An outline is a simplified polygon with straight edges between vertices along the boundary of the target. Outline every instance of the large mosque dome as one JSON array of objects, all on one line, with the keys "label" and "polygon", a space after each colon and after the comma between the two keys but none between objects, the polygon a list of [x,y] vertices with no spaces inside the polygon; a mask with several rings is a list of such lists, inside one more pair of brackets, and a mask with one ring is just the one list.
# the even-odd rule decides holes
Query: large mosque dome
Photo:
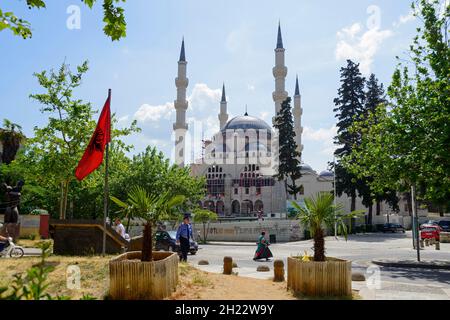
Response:
[{"label": "large mosque dome", "polygon": [[239,130],[237,129],[246,130],[250,129],[259,130],[267,130],[268,132],[272,131],[271,127],[264,121],[258,118],[250,116],[246,114],[242,116],[237,116],[232,119],[226,123],[226,124],[222,129],[222,131],[233,130]]}]

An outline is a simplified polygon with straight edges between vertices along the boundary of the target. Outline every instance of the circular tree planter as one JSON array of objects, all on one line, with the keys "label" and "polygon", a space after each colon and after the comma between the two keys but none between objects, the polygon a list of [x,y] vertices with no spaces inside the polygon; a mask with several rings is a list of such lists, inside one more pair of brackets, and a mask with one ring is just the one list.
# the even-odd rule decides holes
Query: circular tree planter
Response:
[{"label": "circular tree planter", "polygon": [[153,261],[149,262],[141,262],[141,252],[129,252],[121,255],[109,261],[110,279],[110,283],[109,298],[117,300],[159,300],[169,297],[176,289],[178,278],[178,254],[170,252],[153,252]]},{"label": "circular tree planter", "polygon": [[352,296],[351,284],[352,286],[351,261],[329,258],[324,262],[320,262],[310,261],[306,262],[301,260],[301,257],[288,257],[287,280],[287,287],[297,293],[309,296]]}]

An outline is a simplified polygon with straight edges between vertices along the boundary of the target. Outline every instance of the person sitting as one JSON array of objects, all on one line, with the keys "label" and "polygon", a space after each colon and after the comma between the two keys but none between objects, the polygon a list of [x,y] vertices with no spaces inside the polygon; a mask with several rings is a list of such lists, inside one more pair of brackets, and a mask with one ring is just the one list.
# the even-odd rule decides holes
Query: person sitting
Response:
[{"label": "person sitting", "polygon": [[0,235],[0,252],[4,250],[7,247],[9,243],[8,238],[4,237]]},{"label": "person sitting", "polygon": [[123,238],[128,241],[130,241],[130,237],[126,232],[125,228],[121,222],[120,218],[116,218],[115,221],[115,229],[118,234]]}]

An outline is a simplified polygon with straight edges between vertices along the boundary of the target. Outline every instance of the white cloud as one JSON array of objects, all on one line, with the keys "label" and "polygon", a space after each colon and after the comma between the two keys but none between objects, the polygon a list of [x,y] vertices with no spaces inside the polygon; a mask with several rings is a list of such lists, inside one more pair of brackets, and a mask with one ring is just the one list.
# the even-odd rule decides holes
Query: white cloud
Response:
[{"label": "white cloud", "polygon": [[269,114],[270,113],[266,111],[262,111],[261,113],[260,111],[259,118],[265,121],[267,121]]},{"label": "white cloud", "polygon": [[251,84],[248,84],[247,87],[249,91],[255,91],[255,86]]},{"label": "white cloud", "polygon": [[351,59],[360,63],[360,69],[363,74],[370,74],[372,64],[374,60],[374,57],[378,51],[383,41],[393,35],[392,30],[381,30],[378,28],[371,28],[362,33],[364,27],[359,23],[354,23],[354,24],[337,32],[338,42],[336,48],[335,55],[337,60],[342,60]]},{"label": "white cloud", "polygon": [[122,123],[128,121],[129,117],[129,115],[126,115],[118,118],[118,123]]},{"label": "white cloud", "polygon": [[393,23],[394,28],[395,27],[398,27],[402,25],[412,21],[415,20],[416,17],[414,15],[414,10],[411,9],[408,14],[404,15],[401,15],[398,19],[398,20]]},{"label": "white cloud", "polygon": [[329,157],[333,157],[332,156],[336,148],[333,142],[333,138],[337,135],[337,129],[336,125],[331,126],[333,127],[327,128],[320,128],[316,130],[310,127],[306,126],[303,131],[302,138],[305,141],[312,141],[316,143],[318,142],[321,143],[321,151],[320,153]]},{"label": "white cloud", "polygon": [[329,141],[332,141],[333,139],[337,134],[337,128],[334,124],[331,128],[321,128],[317,130],[314,130],[313,128],[306,126],[304,129],[303,133],[302,138],[308,141],[321,141],[325,143]]},{"label": "white cloud", "polygon": [[138,109],[134,115],[135,119],[139,121],[145,122],[150,121],[158,121],[162,118],[168,120],[174,111],[174,104],[167,102],[166,104],[162,105],[153,106],[148,104],[144,104]]},{"label": "white cloud", "polygon": [[233,53],[237,53],[241,55],[244,53],[248,55],[251,51],[251,41],[253,37],[252,35],[252,31],[250,27],[246,25],[242,25],[229,33],[227,37],[225,45],[227,50]]},{"label": "white cloud", "polygon": [[221,97],[221,89],[213,89],[209,88],[206,84],[200,83],[195,84],[191,94],[187,99],[189,103],[189,109],[192,111],[205,110],[205,108],[211,109],[209,108],[217,108],[212,110],[217,110]]}]

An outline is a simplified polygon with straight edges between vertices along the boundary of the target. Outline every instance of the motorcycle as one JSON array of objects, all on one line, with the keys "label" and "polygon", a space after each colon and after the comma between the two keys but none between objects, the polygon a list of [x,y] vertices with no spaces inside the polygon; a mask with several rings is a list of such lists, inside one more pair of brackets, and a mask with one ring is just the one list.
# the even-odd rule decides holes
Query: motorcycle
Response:
[{"label": "motorcycle", "polygon": [[15,245],[12,238],[8,237],[4,247],[3,248],[0,253],[0,257],[11,258],[19,258],[23,257],[24,253],[23,247]]}]

